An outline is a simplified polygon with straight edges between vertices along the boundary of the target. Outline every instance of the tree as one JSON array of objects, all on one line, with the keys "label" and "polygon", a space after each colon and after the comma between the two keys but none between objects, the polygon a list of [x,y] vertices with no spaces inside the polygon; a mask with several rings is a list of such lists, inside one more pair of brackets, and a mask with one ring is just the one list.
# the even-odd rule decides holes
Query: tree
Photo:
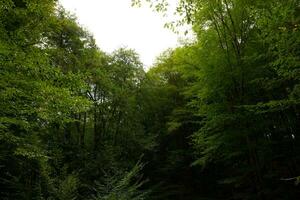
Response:
[{"label": "tree", "polygon": [[[280,180],[282,176],[296,177],[299,172],[286,168],[286,165],[295,170],[298,162],[294,153],[298,129],[295,123],[298,119],[298,104],[296,98],[292,97],[298,85],[297,71],[298,61],[297,38],[299,33],[298,24],[299,17],[297,13],[300,4],[294,0],[285,2],[269,1],[240,1],[231,0],[195,1],[181,0],[177,7],[177,13],[183,17],[177,24],[190,23],[197,36],[197,40],[187,52],[179,54],[184,60],[185,65],[181,65],[177,71],[178,76],[186,78],[189,87],[183,87],[183,93],[186,100],[184,111],[192,106],[194,116],[199,116],[197,122],[202,125],[195,131],[192,138],[194,148],[197,158],[193,164],[204,167],[202,174],[209,173],[210,169],[221,170],[223,171],[211,177],[217,184],[223,185],[219,191],[221,198],[232,197],[239,199],[287,198],[292,199],[298,195],[296,188]],[[158,11],[166,12],[167,1],[147,1]],[[168,70],[172,70],[178,64],[174,62],[174,56],[169,56],[171,61],[165,61]],[[293,191],[288,197],[279,195],[288,188]],[[175,117],[175,123],[170,123],[175,130],[181,125]],[[211,194],[211,196],[218,196],[218,194]],[[165,76],[160,78],[165,81]],[[175,106],[174,111],[179,108]]]},{"label": "tree", "polygon": [[[51,184],[48,180],[47,161],[50,156],[43,144],[42,139],[47,131],[53,123],[64,123],[72,120],[71,113],[81,112],[86,109],[88,105],[88,101],[72,92],[73,87],[81,87],[83,82],[75,80],[75,74],[63,74],[61,70],[53,67],[46,52],[44,45],[45,36],[48,26],[48,22],[52,17],[55,7],[55,1],[45,1],[41,2],[33,1],[6,1],[1,3],[1,33],[1,77],[1,127],[0,131],[1,135],[1,160],[2,165],[1,176],[1,185],[3,198],[26,199],[31,199],[41,197],[51,191]],[[45,194],[43,190],[49,190]]]}]

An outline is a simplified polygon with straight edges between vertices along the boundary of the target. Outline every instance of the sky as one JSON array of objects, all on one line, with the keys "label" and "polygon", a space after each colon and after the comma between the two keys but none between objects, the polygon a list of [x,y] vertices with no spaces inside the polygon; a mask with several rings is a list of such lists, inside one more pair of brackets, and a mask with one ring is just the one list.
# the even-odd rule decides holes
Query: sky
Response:
[{"label": "sky", "polygon": [[165,28],[164,25],[168,20],[161,15],[152,11],[147,5],[140,7],[142,8],[131,7],[131,0],[60,0],[60,2],[67,11],[69,11],[77,16],[79,24],[81,25],[93,34],[100,49],[106,52],[111,52],[116,49],[122,47],[127,47],[135,50],[140,56],[141,61],[144,63],[146,69],[150,67],[158,56],[165,50],[169,48],[176,47],[178,43],[178,35]]}]

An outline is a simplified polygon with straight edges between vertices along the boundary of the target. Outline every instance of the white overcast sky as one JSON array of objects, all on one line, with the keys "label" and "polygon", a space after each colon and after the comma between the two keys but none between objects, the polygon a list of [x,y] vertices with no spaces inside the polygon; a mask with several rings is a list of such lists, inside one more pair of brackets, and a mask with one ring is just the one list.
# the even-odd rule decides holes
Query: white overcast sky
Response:
[{"label": "white overcast sky", "polygon": [[80,24],[81,25],[89,30],[94,36],[99,47],[106,52],[111,52],[120,47],[126,47],[135,49],[140,56],[141,60],[147,68],[152,65],[153,62],[158,55],[168,48],[177,46],[178,35],[163,27],[167,19],[163,18],[160,14],[153,12],[149,7],[145,6],[138,8],[131,7],[131,0],[59,0],[65,9],[76,15]]}]

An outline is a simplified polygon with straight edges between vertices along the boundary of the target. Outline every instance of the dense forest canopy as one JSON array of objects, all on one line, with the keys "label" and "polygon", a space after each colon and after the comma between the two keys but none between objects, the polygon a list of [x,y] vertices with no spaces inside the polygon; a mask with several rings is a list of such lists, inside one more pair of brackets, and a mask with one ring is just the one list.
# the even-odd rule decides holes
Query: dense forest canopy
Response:
[{"label": "dense forest canopy", "polygon": [[[166,26],[173,29],[184,24],[190,24],[197,38],[177,48],[167,50],[158,57],[153,67],[146,73],[136,51],[126,48],[120,48],[111,53],[104,52],[96,45],[93,35],[79,25],[73,15],[67,12],[54,0],[1,0],[0,5],[0,199],[7,200],[205,200],[227,199],[248,200],[295,200],[300,198],[300,99],[300,0],[180,0],[175,12],[182,18]],[[168,1],[134,0],[133,5],[148,4],[157,11],[164,12],[168,9]]]}]

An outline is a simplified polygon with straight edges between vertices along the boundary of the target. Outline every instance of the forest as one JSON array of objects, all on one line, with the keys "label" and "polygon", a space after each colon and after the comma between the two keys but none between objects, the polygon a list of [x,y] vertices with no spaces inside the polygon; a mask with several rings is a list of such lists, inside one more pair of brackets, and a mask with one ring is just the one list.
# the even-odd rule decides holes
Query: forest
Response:
[{"label": "forest", "polygon": [[[137,52],[129,48],[120,48],[111,53],[104,52],[98,47],[92,34],[77,23],[76,17],[68,12],[55,0],[1,0],[0,5],[0,200],[296,200],[300,199],[300,0],[179,0],[176,10],[179,20],[166,26],[173,30],[184,24],[189,24],[196,37],[176,48],[166,50],[156,60],[151,69],[146,72]],[[167,0],[133,0],[132,6],[149,6],[159,12],[165,12],[168,6]]]}]

